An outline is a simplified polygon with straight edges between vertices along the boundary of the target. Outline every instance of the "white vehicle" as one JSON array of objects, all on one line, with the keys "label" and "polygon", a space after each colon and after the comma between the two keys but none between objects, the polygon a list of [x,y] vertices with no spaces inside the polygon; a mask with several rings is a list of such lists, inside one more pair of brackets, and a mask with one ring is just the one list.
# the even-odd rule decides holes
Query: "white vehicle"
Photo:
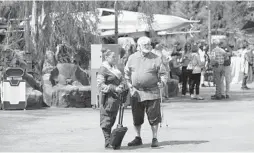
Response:
[{"label": "white vehicle", "polygon": [[[175,16],[169,15],[158,14],[154,14],[153,18],[153,22],[149,25],[147,22],[147,16],[143,13],[129,11],[121,10],[120,9],[118,17],[118,36],[122,35],[126,36],[137,35],[141,36],[150,31],[153,30],[159,35],[176,34],[179,32],[173,33],[167,32],[181,27],[194,24],[200,22],[195,20],[190,20]],[[99,22],[96,29],[93,28],[96,23],[96,19],[95,15],[91,12],[85,12],[87,13],[80,12],[72,15],[77,19],[77,26],[81,25],[84,18],[90,26],[90,30],[96,35],[103,37],[114,36],[115,32],[115,10],[106,8],[97,8]],[[58,20],[57,17],[58,15],[54,13],[55,14],[50,14],[54,21]],[[43,15],[39,17],[39,23],[43,23],[44,17]],[[34,23],[32,18],[30,21],[32,28]],[[19,25],[24,27],[25,20]],[[180,32],[183,33],[191,33],[197,31],[190,31],[188,32]]]},{"label": "white vehicle", "polygon": [[[157,32],[158,35],[161,35],[170,34],[166,32],[169,30],[172,30],[177,28],[182,27],[189,25],[193,23],[197,23],[200,21],[193,20],[189,20],[179,17],[170,15],[154,14],[154,19],[150,26],[147,22],[147,16],[143,13],[128,11],[123,11],[120,11],[118,18],[118,33],[119,35],[132,34],[145,32],[149,32],[151,29]],[[103,36],[109,36],[114,35],[115,31],[115,13],[114,9],[98,8],[99,14],[100,23],[98,24],[98,28],[100,31],[100,35]]]}]

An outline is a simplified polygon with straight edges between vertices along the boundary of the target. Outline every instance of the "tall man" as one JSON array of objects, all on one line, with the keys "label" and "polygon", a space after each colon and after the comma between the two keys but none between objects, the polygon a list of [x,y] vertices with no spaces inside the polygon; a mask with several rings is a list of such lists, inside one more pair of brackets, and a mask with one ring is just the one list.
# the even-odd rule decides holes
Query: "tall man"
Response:
[{"label": "tall man", "polygon": [[224,60],[226,55],[225,49],[224,51],[220,46],[221,43],[219,39],[215,39],[214,44],[217,46],[212,50],[211,57],[211,63],[213,67],[214,71],[215,82],[216,86],[216,91],[215,95],[214,95],[210,98],[214,100],[219,100],[225,97],[222,96],[222,78],[225,74],[224,64]]},{"label": "tall man", "polygon": [[168,74],[164,65],[160,57],[151,52],[151,39],[147,37],[140,37],[137,42],[138,51],[130,56],[125,67],[125,77],[128,85],[130,89],[131,97],[131,102],[133,118],[133,121],[137,135],[134,140],[129,143],[128,142],[128,146],[135,146],[142,145],[141,133],[141,126],[144,122],[144,116],[145,110],[148,117],[148,121],[151,126],[153,137],[151,147],[157,147],[158,143],[157,136],[158,126],[161,121],[160,100],[160,89],[158,88],[163,88],[167,82],[167,78]]}]

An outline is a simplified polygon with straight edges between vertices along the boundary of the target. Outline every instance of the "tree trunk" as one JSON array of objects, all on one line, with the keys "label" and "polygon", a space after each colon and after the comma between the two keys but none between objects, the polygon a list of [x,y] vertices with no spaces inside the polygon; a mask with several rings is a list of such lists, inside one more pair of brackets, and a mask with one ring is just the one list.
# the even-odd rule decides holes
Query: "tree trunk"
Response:
[{"label": "tree trunk", "polygon": [[37,47],[38,37],[38,3],[40,2],[33,0],[32,15],[32,25],[31,30],[32,34],[31,32],[32,37],[32,41],[34,46],[34,48],[37,52],[38,46]]},{"label": "tree trunk", "polygon": [[29,8],[29,4],[30,2],[28,1],[23,3],[25,3],[25,29],[24,35],[25,33],[24,38],[25,36],[25,50],[27,63],[28,69],[27,67],[28,71],[32,71],[32,56],[31,58],[32,53],[30,52],[32,52],[30,44],[31,43],[30,36],[31,27],[30,29],[29,11],[30,10]]}]

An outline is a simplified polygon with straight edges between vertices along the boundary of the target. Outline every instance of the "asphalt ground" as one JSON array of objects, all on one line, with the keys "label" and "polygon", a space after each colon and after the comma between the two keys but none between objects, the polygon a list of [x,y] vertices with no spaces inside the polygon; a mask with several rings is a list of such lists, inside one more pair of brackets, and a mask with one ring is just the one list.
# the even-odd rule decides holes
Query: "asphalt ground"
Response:
[{"label": "asphalt ground", "polygon": [[[113,152],[131,151],[146,152],[159,152],[163,151],[172,152],[200,152],[211,152],[254,151],[254,101],[254,84],[248,85],[253,89],[241,91],[240,85],[231,85],[230,99],[224,100],[211,100],[210,96],[214,94],[215,89],[211,87],[201,88],[201,95],[206,99],[202,101],[198,100],[191,100],[189,96],[185,97],[177,97],[171,98],[164,102],[162,107],[164,115],[164,119],[158,133],[159,147],[154,149],[150,147],[152,139],[152,135],[150,127],[146,119],[141,132],[144,145],[137,147],[128,147],[127,143],[135,137],[135,132],[133,127],[131,109],[127,108],[125,111],[123,124],[129,128],[123,140],[121,149]],[[104,139],[99,124],[99,110],[90,108],[44,108],[46,109],[19,111],[0,111],[0,152],[46,152],[50,151],[59,152],[79,152],[94,151],[98,152],[107,151],[112,152],[112,150],[104,150]]]}]

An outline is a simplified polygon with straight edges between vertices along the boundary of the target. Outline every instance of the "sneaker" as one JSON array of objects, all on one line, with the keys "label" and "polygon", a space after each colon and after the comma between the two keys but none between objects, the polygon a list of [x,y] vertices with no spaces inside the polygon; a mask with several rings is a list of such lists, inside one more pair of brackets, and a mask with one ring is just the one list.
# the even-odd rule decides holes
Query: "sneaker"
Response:
[{"label": "sneaker", "polygon": [[242,90],[249,90],[250,88],[246,86],[247,87],[241,87]]},{"label": "sneaker", "polygon": [[214,96],[211,96],[211,99],[214,100],[219,100],[223,99],[222,96],[216,96],[218,95]]},{"label": "sneaker", "polygon": [[158,147],[159,146],[157,138],[153,138],[152,141],[151,147]]},{"label": "sneaker", "polygon": [[105,147],[105,149],[113,149],[113,146],[110,144],[106,144]]},{"label": "sneaker", "polygon": [[134,137],[136,138],[132,141],[128,143],[128,146],[138,146],[143,144],[142,141],[141,137]]},{"label": "sneaker", "polygon": [[196,95],[192,94],[191,97],[191,99],[197,99]]},{"label": "sneaker", "polygon": [[225,99],[227,98],[223,95],[221,95],[222,100],[223,99]]},{"label": "sneaker", "polygon": [[199,96],[197,96],[196,99],[199,100],[204,100],[204,98]]}]

